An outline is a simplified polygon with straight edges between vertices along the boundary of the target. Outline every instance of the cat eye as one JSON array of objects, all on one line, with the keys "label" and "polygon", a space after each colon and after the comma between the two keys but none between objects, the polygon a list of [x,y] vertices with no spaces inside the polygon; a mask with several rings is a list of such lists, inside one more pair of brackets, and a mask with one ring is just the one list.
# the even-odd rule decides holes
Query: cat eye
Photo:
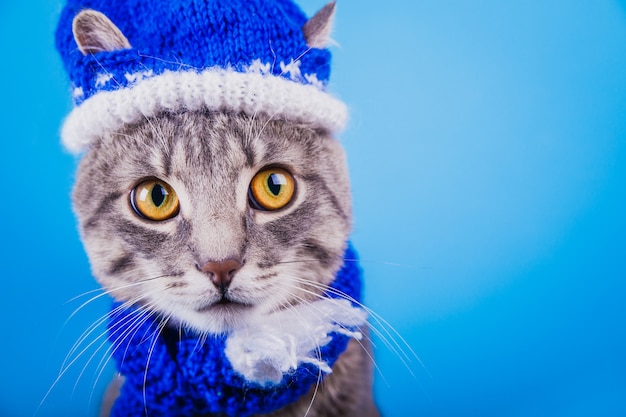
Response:
[{"label": "cat eye", "polygon": [[179,210],[179,203],[177,195],[171,186],[165,182],[157,179],[148,179],[140,183],[131,191],[130,198],[131,205],[136,214],[144,218],[155,221],[163,221],[171,218],[177,215]]},{"label": "cat eye", "polygon": [[271,211],[278,210],[286,206],[293,198],[295,191],[295,181],[292,175],[286,169],[275,167],[271,167],[262,170],[255,175],[250,184],[249,189],[249,197],[252,207],[261,210]]}]

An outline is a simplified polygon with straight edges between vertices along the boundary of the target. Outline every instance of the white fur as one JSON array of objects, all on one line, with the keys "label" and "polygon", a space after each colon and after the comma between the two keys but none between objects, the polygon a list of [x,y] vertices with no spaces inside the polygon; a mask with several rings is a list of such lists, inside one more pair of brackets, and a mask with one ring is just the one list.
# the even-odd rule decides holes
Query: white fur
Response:
[{"label": "white fur", "polygon": [[87,149],[93,141],[104,133],[117,130],[127,123],[135,123],[147,117],[151,117],[165,111],[193,110],[230,110],[253,115],[260,112],[294,121],[307,123],[336,132],[344,128],[347,117],[347,110],[344,103],[313,85],[307,85],[259,72],[244,73],[214,68],[199,73],[194,71],[168,71],[160,75],[141,80],[130,87],[117,90],[100,92],[86,100],[72,111],[65,121],[61,134],[62,140],[67,149],[73,153],[80,153]]},{"label": "white fur", "polygon": [[227,339],[225,353],[235,370],[249,381],[265,385],[279,383],[287,372],[294,371],[301,363],[311,363],[325,373],[333,372],[329,365],[318,357],[317,350],[330,342],[329,333],[336,332],[361,340],[362,335],[357,329],[366,323],[367,314],[364,310],[352,306],[348,300],[325,299],[306,304],[302,304],[261,317],[232,332]]}]

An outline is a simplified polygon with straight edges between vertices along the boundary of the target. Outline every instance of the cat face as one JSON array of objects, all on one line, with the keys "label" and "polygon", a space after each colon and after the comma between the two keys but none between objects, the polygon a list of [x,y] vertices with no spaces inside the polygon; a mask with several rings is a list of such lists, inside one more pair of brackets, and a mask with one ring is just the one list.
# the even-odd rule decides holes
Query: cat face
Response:
[{"label": "cat face", "polygon": [[340,266],[351,223],[351,203],[344,154],[338,142],[323,132],[259,115],[253,117],[237,114],[190,112],[159,116],[102,137],[81,160],[73,194],[73,204],[79,220],[80,231],[96,278],[114,298],[141,306],[168,319],[174,324],[204,332],[216,333],[227,332],[250,317],[314,299],[323,285],[331,282]]}]

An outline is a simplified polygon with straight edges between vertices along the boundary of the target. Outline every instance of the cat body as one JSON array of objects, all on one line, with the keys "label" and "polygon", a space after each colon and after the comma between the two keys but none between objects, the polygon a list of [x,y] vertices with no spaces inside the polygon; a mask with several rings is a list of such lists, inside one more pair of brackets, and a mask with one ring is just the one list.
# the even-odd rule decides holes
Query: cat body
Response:
[{"label": "cat body", "polygon": [[[171,92],[157,89],[147,102],[144,97],[133,117],[120,110],[112,111],[110,101],[102,118],[89,109],[100,109],[112,96],[119,107],[133,101],[119,98],[147,87],[152,80],[111,87],[112,91],[88,92],[94,86],[100,88],[116,76],[104,73],[74,89],[80,105],[64,126],[64,141],[82,151],[72,198],[82,240],[90,260],[92,271],[102,288],[124,307],[136,306],[143,315],[119,336],[128,337],[140,320],[158,320],[158,333],[167,331],[192,332],[200,343],[213,335],[227,335],[246,326],[256,326],[260,319],[288,311],[293,322],[305,329],[312,324],[304,318],[302,306],[318,307],[330,291],[357,310],[359,301],[331,287],[343,265],[356,259],[344,259],[352,222],[350,188],[343,149],[324,120],[315,105],[288,114],[291,94],[268,102],[271,110],[254,108],[261,96],[255,91],[254,100],[232,105],[233,97],[225,93],[218,105],[212,105],[215,96],[173,98],[178,107],[163,103]],[[372,360],[367,333],[359,321],[359,328],[338,321],[333,328],[351,338],[343,352],[333,362],[332,371],[321,371],[325,364],[316,352],[302,360],[321,364],[319,377],[307,392],[285,406],[264,415],[279,416],[378,416],[372,396]],[[101,67],[107,67],[96,59],[99,52],[112,53],[129,50],[131,43],[105,14],[85,9],[73,18],[73,42],[86,59],[94,58]],[[304,25],[304,35],[314,49],[321,47],[327,37],[334,7],[332,3]],[[108,416],[125,382],[125,377],[116,377],[106,396],[101,415]],[[239,74],[213,72],[183,74],[187,81],[198,77],[239,82]],[[242,84],[247,88],[256,88],[249,79],[274,82],[275,77],[256,72]],[[306,85],[306,94],[319,95],[336,116],[335,102]],[[324,332],[314,351],[319,351],[333,336]],[[271,96],[272,90],[264,86],[259,90]],[[302,77],[298,79],[318,82],[317,77]],[[172,75],[168,68],[163,77]],[[333,317],[323,319],[332,324]]]}]

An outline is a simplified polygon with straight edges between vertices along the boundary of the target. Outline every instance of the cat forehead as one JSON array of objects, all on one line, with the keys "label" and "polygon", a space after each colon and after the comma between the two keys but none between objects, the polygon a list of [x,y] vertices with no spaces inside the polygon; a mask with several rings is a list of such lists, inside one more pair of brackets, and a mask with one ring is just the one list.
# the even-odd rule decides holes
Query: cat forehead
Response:
[{"label": "cat forehead", "polygon": [[265,165],[273,163],[296,164],[302,163],[319,152],[320,141],[336,141],[326,132],[282,120],[273,120],[267,116],[259,114],[255,118],[242,114],[189,112],[176,114],[164,114],[160,117],[145,120],[143,123],[128,125],[123,129],[110,135],[102,137],[89,153],[96,159],[108,160],[112,162],[119,161],[137,165],[137,170],[144,170],[148,167],[168,166],[191,167],[201,164],[215,168],[231,169],[237,167]]}]

